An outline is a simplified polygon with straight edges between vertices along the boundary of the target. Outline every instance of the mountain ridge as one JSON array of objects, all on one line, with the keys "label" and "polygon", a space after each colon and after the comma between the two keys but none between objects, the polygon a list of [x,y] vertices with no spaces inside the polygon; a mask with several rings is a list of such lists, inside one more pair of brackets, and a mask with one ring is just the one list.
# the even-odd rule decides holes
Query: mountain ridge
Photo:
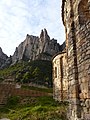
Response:
[{"label": "mountain ridge", "polygon": [[[39,59],[44,60],[51,60],[51,57],[50,56],[52,56],[58,52],[60,51],[60,45],[56,42],[58,41],[54,39],[50,39],[49,35],[48,34],[46,29],[42,30],[41,29],[40,37],[38,37],[31,35],[27,34],[26,39],[20,44],[19,45],[16,49],[12,57],[12,63],[14,63],[21,60],[29,60],[27,61]],[[47,53],[49,56],[48,56],[42,53]]]},{"label": "mountain ridge", "polygon": [[[56,54],[61,51],[65,48],[65,44],[59,45],[61,44],[57,43],[57,40],[53,38],[54,39],[50,39],[50,36],[49,36],[47,31],[44,27],[44,30],[41,30],[41,32],[39,36],[36,36],[27,34],[25,40],[18,45],[18,47],[16,47],[16,49],[13,55],[9,57],[2,52],[2,54],[3,54],[5,59],[4,59],[2,63],[0,60],[0,67],[1,69],[7,67],[12,64],[14,64],[20,61],[26,61],[41,60],[47,60],[51,61],[52,57]],[[2,51],[2,49],[0,50]],[[5,57],[6,56],[8,57]]]}]

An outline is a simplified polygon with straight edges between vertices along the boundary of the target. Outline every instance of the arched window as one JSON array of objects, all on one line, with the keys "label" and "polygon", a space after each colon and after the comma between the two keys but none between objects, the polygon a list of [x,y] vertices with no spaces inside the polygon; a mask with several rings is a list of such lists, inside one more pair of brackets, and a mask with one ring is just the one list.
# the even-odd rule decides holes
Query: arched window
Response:
[{"label": "arched window", "polygon": [[85,24],[89,19],[90,21],[90,1],[88,0],[81,0],[81,3],[80,1],[78,8],[79,6],[78,10],[79,14],[79,23],[81,26]]}]

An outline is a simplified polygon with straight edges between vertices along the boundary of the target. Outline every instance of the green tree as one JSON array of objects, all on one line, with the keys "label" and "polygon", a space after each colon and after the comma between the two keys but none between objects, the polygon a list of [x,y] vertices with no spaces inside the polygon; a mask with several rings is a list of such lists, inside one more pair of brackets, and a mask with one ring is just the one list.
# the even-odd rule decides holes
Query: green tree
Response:
[{"label": "green tree", "polygon": [[15,82],[20,82],[22,78],[22,74],[21,73],[17,73],[16,76],[15,80],[17,81]]},{"label": "green tree", "polygon": [[26,72],[23,77],[22,82],[24,83],[28,83],[30,78],[30,73],[28,72]]},{"label": "green tree", "polygon": [[41,80],[42,78],[42,74],[41,70],[37,67],[36,67],[33,72],[34,73],[32,73],[35,80]]},{"label": "green tree", "polygon": [[1,82],[5,79],[3,77],[0,77],[0,82]]}]

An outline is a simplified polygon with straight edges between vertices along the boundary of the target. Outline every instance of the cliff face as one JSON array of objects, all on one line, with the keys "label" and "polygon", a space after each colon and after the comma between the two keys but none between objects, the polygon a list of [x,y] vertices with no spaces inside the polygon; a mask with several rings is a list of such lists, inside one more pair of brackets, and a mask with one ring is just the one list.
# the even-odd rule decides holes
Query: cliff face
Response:
[{"label": "cliff face", "polygon": [[0,68],[2,65],[2,63],[3,65],[8,57],[7,55],[3,53],[1,46],[0,48]]},{"label": "cliff face", "polygon": [[26,38],[16,49],[13,56],[12,57],[12,63],[14,63],[21,60],[27,60],[27,61],[39,59],[42,60],[51,60],[51,57],[55,54],[60,51],[60,45],[56,42],[58,41],[54,39],[50,40],[50,38],[48,34],[46,29],[45,29],[41,31],[40,37],[38,37],[30,35],[27,34]]}]

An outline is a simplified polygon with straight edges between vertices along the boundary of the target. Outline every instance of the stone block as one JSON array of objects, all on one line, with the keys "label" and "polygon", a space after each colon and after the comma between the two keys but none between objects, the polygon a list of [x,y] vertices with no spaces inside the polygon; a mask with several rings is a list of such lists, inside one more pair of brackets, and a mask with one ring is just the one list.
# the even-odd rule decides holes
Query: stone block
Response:
[{"label": "stone block", "polygon": [[90,99],[86,99],[85,104],[87,108],[90,108]]},{"label": "stone block", "polygon": [[84,114],[88,114],[88,112],[87,107],[83,107],[83,110]]},{"label": "stone block", "polygon": [[85,118],[86,120],[90,120],[90,114],[85,114]]}]

